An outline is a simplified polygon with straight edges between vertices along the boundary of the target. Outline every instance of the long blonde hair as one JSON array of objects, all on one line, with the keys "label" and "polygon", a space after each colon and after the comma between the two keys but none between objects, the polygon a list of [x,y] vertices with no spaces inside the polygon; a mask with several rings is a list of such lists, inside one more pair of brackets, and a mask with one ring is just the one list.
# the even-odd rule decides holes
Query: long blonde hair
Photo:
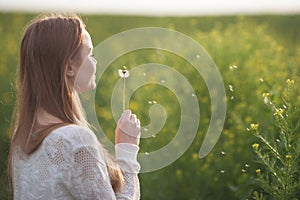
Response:
[{"label": "long blonde hair", "polygon": [[[77,93],[73,88],[67,75],[67,67],[71,59],[81,63],[80,49],[83,43],[83,32],[85,25],[81,19],[76,15],[69,16],[53,15],[39,17],[32,21],[27,27],[23,36],[20,49],[20,59],[17,83],[18,96],[17,97],[17,104],[14,111],[12,126],[13,133],[10,146],[9,165],[9,178],[12,187],[13,156],[15,148],[19,146],[24,153],[30,154],[36,150],[46,136],[55,128],[68,124],[76,124],[84,126],[89,126],[82,108],[80,100]],[[108,171],[114,191],[118,191],[122,187],[123,181],[123,176],[121,171],[112,157],[107,153],[105,153]],[[62,121],[62,123],[43,125],[37,123],[37,117],[38,109],[42,109],[46,112]]]}]

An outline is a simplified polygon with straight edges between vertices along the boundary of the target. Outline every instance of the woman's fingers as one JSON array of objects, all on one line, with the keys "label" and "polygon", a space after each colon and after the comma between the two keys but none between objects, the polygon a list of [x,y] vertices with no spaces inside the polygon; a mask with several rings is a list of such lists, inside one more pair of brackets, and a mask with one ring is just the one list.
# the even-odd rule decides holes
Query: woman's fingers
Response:
[{"label": "woman's fingers", "polygon": [[120,124],[121,123],[127,119],[129,119],[131,115],[131,111],[129,110],[125,110],[121,115],[121,116],[118,121],[117,125],[119,126]]},{"label": "woman's fingers", "polygon": [[139,144],[140,134],[140,122],[136,115],[131,112],[130,110],[127,110],[123,112],[118,122],[116,130],[116,143],[126,143]]},{"label": "woman's fingers", "polygon": [[140,121],[141,120],[137,119],[137,125],[140,129]]},{"label": "woman's fingers", "polygon": [[130,118],[132,121],[136,123],[137,119],[136,115],[134,114],[132,114]]}]

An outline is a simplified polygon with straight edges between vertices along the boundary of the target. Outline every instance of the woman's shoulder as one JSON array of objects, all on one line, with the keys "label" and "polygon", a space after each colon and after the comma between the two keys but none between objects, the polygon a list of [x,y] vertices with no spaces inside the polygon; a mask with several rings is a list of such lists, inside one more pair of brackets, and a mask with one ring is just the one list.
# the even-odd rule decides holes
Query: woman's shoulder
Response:
[{"label": "woman's shoulder", "polygon": [[94,146],[94,145],[98,146],[98,140],[96,136],[92,130],[86,127],[81,126],[71,124],[73,125],[68,125],[60,127],[55,129],[45,138],[45,142],[66,142],[70,144],[71,145],[82,146],[86,146],[86,145],[90,146]]}]

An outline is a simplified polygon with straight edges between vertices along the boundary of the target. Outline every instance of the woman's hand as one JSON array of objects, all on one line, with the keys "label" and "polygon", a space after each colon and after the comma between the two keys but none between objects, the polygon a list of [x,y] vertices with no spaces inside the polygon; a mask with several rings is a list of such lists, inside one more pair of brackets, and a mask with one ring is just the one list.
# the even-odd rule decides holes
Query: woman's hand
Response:
[{"label": "woman's hand", "polygon": [[119,120],[118,119],[117,127],[115,131],[115,142],[116,144],[121,143],[128,143],[132,144],[139,145],[140,139],[140,122],[137,118],[135,114],[132,114],[130,110],[127,110],[123,112]]}]

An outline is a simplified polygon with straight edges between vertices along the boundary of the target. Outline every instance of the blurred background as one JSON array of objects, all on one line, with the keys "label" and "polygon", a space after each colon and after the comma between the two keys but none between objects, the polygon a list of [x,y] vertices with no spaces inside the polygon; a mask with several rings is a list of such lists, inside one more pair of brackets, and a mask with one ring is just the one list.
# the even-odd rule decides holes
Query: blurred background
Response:
[{"label": "blurred background", "polygon": [[[148,49],[131,52],[120,57],[112,63],[101,78],[96,94],[96,113],[101,126],[109,138],[113,141],[115,124],[111,111],[111,95],[118,78],[117,70],[125,65],[129,70],[139,65],[152,62],[164,64],[178,70],[191,84],[198,99],[201,116],[198,133],[193,143],[181,157],[170,165],[160,170],[139,175],[141,186],[141,199],[252,199],[252,192],[261,190],[257,187],[255,170],[260,167],[255,158],[251,145],[258,140],[247,130],[251,123],[259,123],[266,134],[271,136],[275,129],[271,112],[263,101],[262,93],[269,92],[274,101],[280,100],[280,94],[287,79],[294,79],[299,89],[300,63],[300,1],[261,1],[257,0],[247,1],[228,0],[198,1],[187,0],[183,1],[151,1],[147,0],[101,1],[42,1],[0,0],[0,166],[0,199],[8,199],[7,168],[7,158],[11,131],[10,122],[16,96],[15,82],[18,63],[20,41],[26,24],[39,14],[46,12],[76,12],[82,17],[86,24],[95,45],[113,35],[129,29],[141,27],[163,27],[181,32],[192,38],[204,47],[218,66],[223,79],[227,95],[227,115],[222,135],[211,153],[199,160],[198,153],[209,124],[211,110],[209,94],[202,78],[190,64],[177,55],[157,49]],[[148,111],[154,101],[162,105],[167,112],[168,118],[162,130],[154,138],[141,139],[141,152],[149,152],[161,148],[170,142],[177,132],[180,120],[180,106],[173,93],[161,86],[149,84],[138,89],[131,97],[129,107],[140,117],[143,126],[150,122]],[[296,93],[295,100],[300,103],[300,94]]]}]

